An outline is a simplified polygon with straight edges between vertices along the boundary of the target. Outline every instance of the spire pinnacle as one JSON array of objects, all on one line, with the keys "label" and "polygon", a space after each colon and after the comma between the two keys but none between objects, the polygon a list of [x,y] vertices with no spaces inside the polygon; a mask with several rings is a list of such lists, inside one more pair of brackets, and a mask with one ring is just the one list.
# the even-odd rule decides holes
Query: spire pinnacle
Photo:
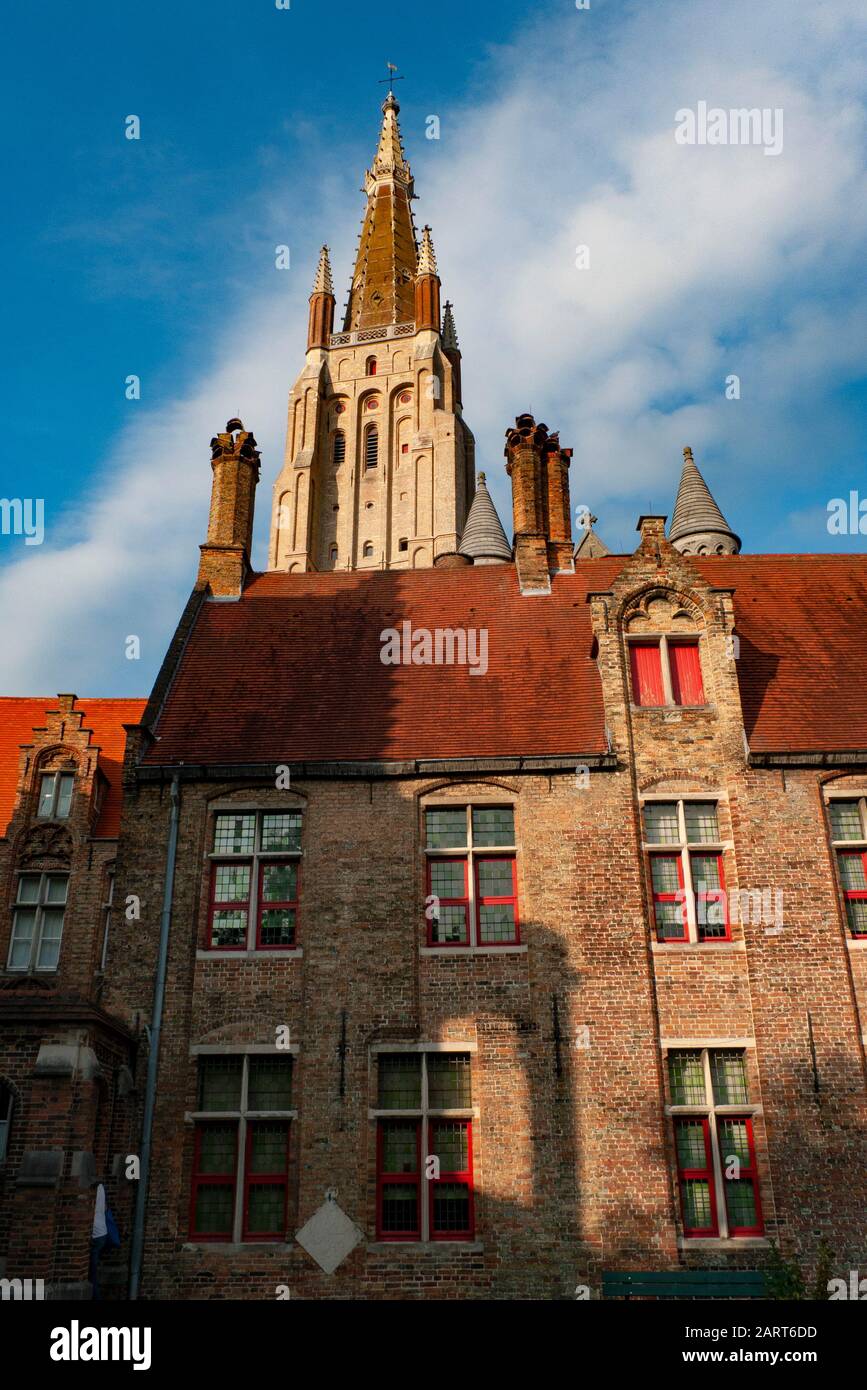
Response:
[{"label": "spire pinnacle", "polygon": [[476,490],[465,523],[458,553],[478,564],[504,563],[512,559],[512,550],[493,502],[488,491],[484,472],[477,476]]},{"label": "spire pinnacle", "polygon": [[[459,351],[459,346],[451,302],[446,301],[444,308],[441,336],[443,347],[455,351]],[[480,475],[481,479],[485,475]]]},{"label": "spire pinnacle", "polygon": [[683,448],[684,462],[669,537],[676,549],[685,554],[737,554],[740,550],[740,539],[733,533],[716,503],[705,480],[695,464],[691,447]]},{"label": "spire pinnacle", "polygon": [[431,228],[426,224],[422,231],[422,239],[418,261],[418,275],[437,275],[437,262],[431,236]]},{"label": "spire pinnacle", "polygon": [[320,252],[319,260],[311,294],[323,293],[333,295],[334,290],[329,257],[329,249],[328,245],[323,245]]}]

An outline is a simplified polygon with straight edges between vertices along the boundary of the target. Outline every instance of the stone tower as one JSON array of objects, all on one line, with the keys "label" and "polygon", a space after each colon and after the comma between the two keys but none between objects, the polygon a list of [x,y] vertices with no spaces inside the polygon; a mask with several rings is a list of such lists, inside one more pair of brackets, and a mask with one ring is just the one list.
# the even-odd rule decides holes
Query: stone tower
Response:
[{"label": "stone tower", "polygon": [[740,539],[728,526],[694,460],[692,449],[688,446],[683,449],[684,463],[669,535],[669,539],[676,549],[685,555],[736,554],[740,552]]},{"label": "stone tower", "polygon": [[385,100],[379,144],[365,183],[367,203],[342,331],[334,332],[335,299],[327,247],[323,246],[311,296],[306,361],[289,399],[285,461],[274,487],[269,569],[282,571],[426,568],[455,556],[474,487],[474,441],[461,416],[460,353],[450,306],[441,320],[439,275],[429,226],[417,241],[412,213],[413,181],[400,138],[397,100],[390,90]]}]

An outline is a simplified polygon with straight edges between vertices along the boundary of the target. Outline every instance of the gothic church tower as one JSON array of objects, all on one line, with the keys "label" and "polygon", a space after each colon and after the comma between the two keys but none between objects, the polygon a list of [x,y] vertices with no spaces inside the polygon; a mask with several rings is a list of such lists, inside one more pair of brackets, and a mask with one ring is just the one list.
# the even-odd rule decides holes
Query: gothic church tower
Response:
[{"label": "gothic church tower", "polygon": [[397,99],[388,91],[376,156],[364,180],[367,203],[342,331],[334,332],[335,300],[327,247],[323,247],[311,296],[306,363],[290,395],[285,460],[274,488],[269,569],[282,571],[423,568],[455,562],[474,485],[474,441],[461,416],[460,354],[450,305],[442,317],[439,276],[429,226],[418,243],[412,216],[413,180],[400,140]]}]

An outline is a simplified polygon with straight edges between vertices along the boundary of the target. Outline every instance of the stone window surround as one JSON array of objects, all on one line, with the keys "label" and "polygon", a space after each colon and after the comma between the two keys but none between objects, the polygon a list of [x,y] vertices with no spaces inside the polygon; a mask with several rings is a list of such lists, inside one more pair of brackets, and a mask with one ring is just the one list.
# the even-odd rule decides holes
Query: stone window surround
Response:
[{"label": "stone window surround", "polygon": [[[296,793],[282,792],[282,796],[290,799],[267,803],[258,799],[233,802],[218,797],[206,806],[206,845],[213,845],[216,816],[223,814],[277,814],[283,812],[299,812],[302,816],[302,849],[288,855],[300,865],[304,857],[303,838],[307,801]],[[303,958],[303,948],[296,946],[289,948],[263,948],[249,945],[251,931],[255,931],[254,911],[252,905],[253,886],[251,882],[251,906],[248,924],[248,945],[245,949],[216,948],[198,946],[195,955],[196,960],[209,961],[229,959],[252,960],[291,960]],[[205,884],[204,929],[206,940],[210,929],[210,878],[213,861],[228,857],[206,848],[204,856]],[[258,883],[254,889],[258,893]]]},{"label": "stone window surround", "polygon": [[[521,842],[517,793],[505,790],[498,795],[491,790],[477,795],[472,789],[473,784],[468,784],[470,789],[465,794],[454,794],[443,789],[422,793],[418,799],[418,818],[417,827],[424,878],[422,892],[423,903],[427,895],[427,859],[425,811],[429,809],[461,809],[469,807],[496,807],[509,806],[512,810],[515,829],[514,844],[511,850],[514,854],[517,886],[517,901],[520,906],[518,921],[525,917],[524,905],[524,888],[520,873]],[[470,941],[468,945],[428,946],[426,933],[419,951],[421,957],[445,957],[489,955],[523,955],[528,953],[527,944],[522,941],[502,945],[478,944],[474,925],[475,895],[474,875],[469,872],[470,907]],[[445,850],[434,853],[447,854]]]},{"label": "stone window surround", "polygon": [[[735,1236],[729,1234],[727,1213],[725,1204],[722,1162],[716,1125],[709,1124],[712,1152],[712,1170],[717,1199],[717,1222],[720,1234],[713,1236],[693,1236],[682,1233],[683,1219],[680,1199],[677,1154],[673,1120],[693,1115],[711,1120],[715,1117],[745,1116],[751,1119],[764,1115],[762,1102],[748,1102],[744,1104],[719,1104],[714,1101],[710,1065],[710,1053],[717,1051],[743,1051],[748,1094],[752,1092],[756,1064],[754,1039],[661,1039],[665,1095],[664,1114],[670,1120],[677,1200],[678,1248],[732,1250],[747,1247],[765,1248],[770,1244],[766,1234]],[[670,1104],[669,1054],[676,1051],[701,1051],[705,1086],[705,1102],[686,1105]],[[755,1187],[757,1198],[761,1202],[761,1172],[768,1171],[767,1156],[753,1132],[752,1137],[756,1172]]]},{"label": "stone window surround", "polygon": [[[848,950],[867,949],[867,935],[854,936],[849,924],[839,866],[839,850],[860,850],[867,853],[867,784],[858,781],[854,786],[842,788],[838,780],[821,787],[825,811],[828,840],[833,855],[835,881],[842,914],[842,923]],[[864,839],[834,841],[831,822],[830,805],[834,801],[858,801]]]},{"label": "stone window surround", "polygon": [[[660,648],[660,662],[665,702],[661,705],[643,705],[636,702],[632,688],[631,660],[627,660],[627,677],[629,684],[630,708],[634,711],[708,710],[713,707],[707,696],[705,674],[707,669],[706,650],[703,639],[704,633],[675,630],[670,632],[655,631],[623,633],[627,649],[633,645],[653,645],[658,643]],[[669,639],[679,642],[688,642],[698,647],[705,702],[700,705],[684,705],[674,700],[668,649]]]},{"label": "stone window surround", "polygon": [[[69,890],[70,872],[69,867],[40,869],[27,867],[19,869],[16,873],[15,896],[11,903],[12,923],[4,973],[18,977],[56,975],[60,967],[60,959],[66,915],[69,904]],[[18,909],[32,909],[36,913],[28,963],[24,968],[12,966],[11,961],[16,939],[15,930]],[[37,964],[43,942],[44,914],[45,909],[57,910],[62,909],[60,932],[57,943],[58,957],[54,965],[41,967]],[[46,897],[49,878],[63,878],[66,882],[63,902],[49,902]],[[29,903],[20,899],[22,881],[28,878],[37,879],[39,883],[37,900]]]},{"label": "stone window surround", "polygon": [[[248,1080],[248,1069],[245,1064],[242,1069],[242,1083],[241,1106],[238,1111],[226,1112],[192,1110],[184,1113],[184,1122],[195,1130],[196,1124],[212,1121],[229,1120],[238,1122],[238,1132],[233,1219],[233,1230],[231,1240],[218,1241],[199,1240],[191,1236],[183,1248],[200,1251],[204,1248],[226,1252],[233,1250],[249,1252],[262,1248],[268,1250],[280,1247],[281,1241],[243,1239],[245,1167],[246,1157],[246,1129],[249,1119],[285,1119],[290,1126],[289,1143],[291,1144],[298,1113],[297,1107],[278,1112],[253,1112],[245,1108]],[[229,1043],[192,1045],[188,1053],[196,1064],[196,1086],[198,1094],[198,1058],[213,1056],[290,1056],[294,1062],[300,1050],[299,1044],[292,1044],[279,1048],[270,1044],[250,1044]],[[190,1227],[192,1223],[192,1210],[189,1217]]]},{"label": "stone window surround", "polygon": [[[473,1235],[468,1239],[432,1239],[430,1232],[430,1209],[424,1167],[430,1148],[428,1141],[428,1119],[467,1119],[473,1128],[473,1165],[471,1175],[471,1195],[475,1199],[477,1163],[475,1125],[481,1115],[478,1104],[452,1109],[431,1109],[428,1103],[427,1068],[423,1060],[421,1080],[421,1107],[416,1109],[385,1109],[370,1107],[367,1118],[374,1124],[373,1150],[376,1173],[376,1209],[373,1227],[378,1234],[379,1218],[378,1126],[380,1120],[411,1119],[421,1121],[421,1168],[419,1191],[420,1239],[413,1241],[384,1238],[380,1236],[366,1248],[390,1251],[425,1250],[445,1245],[449,1248],[480,1248],[475,1239],[475,1213],[473,1217]],[[444,1043],[392,1042],[385,1040],[368,1046],[372,1062],[382,1054],[400,1053],[421,1055],[423,1059],[428,1054],[470,1054],[471,1089],[475,1081],[473,1059],[478,1052],[478,1043],[468,1041],[449,1041]],[[378,1089],[378,1067],[370,1067],[370,1085]]]},{"label": "stone window surround", "polygon": [[[650,922],[652,929],[651,947],[654,954],[695,949],[705,955],[710,946],[715,949],[745,951],[745,942],[739,937],[734,937],[733,930],[738,924],[729,924],[729,938],[707,941],[699,941],[690,865],[686,862],[683,871],[688,921],[687,925],[688,941],[661,941],[656,938],[656,930],[652,883],[649,866],[650,853],[667,850],[671,853],[681,853],[681,863],[688,861],[690,850],[716,852],[722,854],[724,878],[727,893],[735,890],[726,870],[734,854],[734,839],[722,837],[717,841],[705,844],[686,842],[684,802],[714,802],[718,812],[722,806],[729,813],[728,793],[711,790],[682,792],[662,792],[650,791],[639,794],[639,811],[641,826],[641,853],[646,866]],[[677,803],[680,839],[676,844],[653,844],[645,839],[644,808],[647,803]]]}]

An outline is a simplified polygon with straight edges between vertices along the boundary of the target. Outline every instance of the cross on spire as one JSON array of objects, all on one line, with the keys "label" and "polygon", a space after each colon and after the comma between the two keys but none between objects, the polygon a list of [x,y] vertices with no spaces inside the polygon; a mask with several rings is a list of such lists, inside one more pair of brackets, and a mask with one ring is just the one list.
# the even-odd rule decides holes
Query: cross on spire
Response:
[{"label": "cross on spire", "polygon": [[378,86],[388,82],[390,91],[395,80],[405,80],[404,75],[397,75],[397,65],[387,61],[386,65],[389,75],[386,79],[378,79]]}]

